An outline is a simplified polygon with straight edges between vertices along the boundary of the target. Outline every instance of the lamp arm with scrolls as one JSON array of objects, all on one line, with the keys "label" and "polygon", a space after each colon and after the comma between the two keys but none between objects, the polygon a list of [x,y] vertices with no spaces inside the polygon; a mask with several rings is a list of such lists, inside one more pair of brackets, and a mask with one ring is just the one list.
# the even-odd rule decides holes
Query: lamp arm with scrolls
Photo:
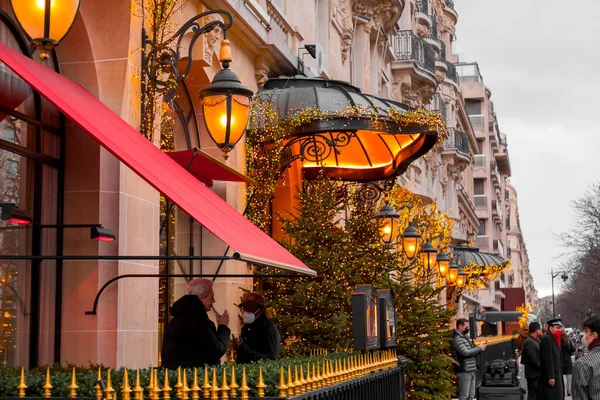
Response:
[{"label": "lamp arm with scrolls", "polygon": [[[142,28],[142,75],[155,84],[159,93],[163,94],[163,101],[168,103],[174,98],[178,84],[189,74],[193,61],[192,53],[196,42],[201,35],[209,32],[218,27],[222,28],[225,40],[227,31],[233,25],[233,18],[230,13],[222,10],[210,10],[195,16],[182,25],[180,29],[163,42],[159,44],[149,36],[146,30]],[[190,29],[193,33],[187,51],[187,64],[181,73],[178,66],[181,59],[182,41]],[[197,20],[210,15],[221,15],[229,18],[227,23],[217,20],[201,25]],[[158,68],[151,68],[152,64]],[[168,76],[163,79],[163,75]]]}]

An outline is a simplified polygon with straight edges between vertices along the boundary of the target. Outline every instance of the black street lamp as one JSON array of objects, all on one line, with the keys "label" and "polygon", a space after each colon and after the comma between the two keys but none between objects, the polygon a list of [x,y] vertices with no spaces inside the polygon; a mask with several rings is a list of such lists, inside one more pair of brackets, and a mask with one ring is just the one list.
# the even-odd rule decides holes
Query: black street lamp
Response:
[{"label": "black street lamp", "polygon": [[561,275],[561,279],[565,282],[568,280],[568,276],[565,272],[561,272],[553,273],[553,269],[551,269],[552,285],[552,297],[553,319],[556,319],[555,304],[554,283],[554,279],[560,275]]},{"label": "black street lamp", "polygon": [[[246,128],[250,115],[250,105],[253,92],[242,85],[240,80],[234,72],[229,69],[232,58],[230,43],[227,39],[227,31],[233,24],[233,17],[228,12],[221,10],[211,10],[195,16],[182,25],[180,29],[171,37],[159,43],[149,37],[144,28],[142,32],[143,37],[142,70],[145,77],[155,85],[156,89],[162,96],[162,102],[169,104],[174,99],[179,83],[183,81],[190,71],[193,63],[193,49],[200,35],[210,32],[216,28],[220,28],[223,33],[219,57],[223,70],[216,74],[211,84],[201,90],[199,95],[202,107],[204,124],[211,138],[223,152],[225,158],[242,136]],[[184,47],[182,43],[190,30],[192,34],[186,47],[187,55],[187,64],[180,69],[179,65]],[[197,20],[210,15],[220,15],[228,19],[227,23],[220,20],[214,20],[201,26]],[[145,96],[144,86],[141,94]]]}]

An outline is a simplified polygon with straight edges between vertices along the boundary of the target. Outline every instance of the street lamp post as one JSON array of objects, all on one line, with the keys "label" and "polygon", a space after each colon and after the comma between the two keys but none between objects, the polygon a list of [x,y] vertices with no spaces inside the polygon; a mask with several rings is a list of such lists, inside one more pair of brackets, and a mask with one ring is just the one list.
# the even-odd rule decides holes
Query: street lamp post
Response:
[{"label": "street lamp post", "polygon": [[561,275],[561,279],[566,282],[568,279],[568,275],[564,272],[560,272],[554,273],[552,268],[551,270],[552,284],[552,303],[553,319],[555,319],[556,318],[555,305],[554,282],[554,278],[555,278],[560,275]]}]

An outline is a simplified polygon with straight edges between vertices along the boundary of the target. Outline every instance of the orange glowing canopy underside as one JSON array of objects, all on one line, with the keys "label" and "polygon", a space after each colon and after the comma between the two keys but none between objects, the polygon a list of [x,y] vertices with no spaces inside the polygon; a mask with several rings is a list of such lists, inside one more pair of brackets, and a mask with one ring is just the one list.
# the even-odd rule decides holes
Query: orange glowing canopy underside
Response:
[{"label": "orange glowing canopy underside", "polygon": [[[338,179],[362,181],[388,178],[404,171],[397,171],[401,165],[420,148],[425,138],[425,133],[403,134],[396,134],[374,131],[360,130],[352,134],[348,143],[343,146],[336,147],[337,151],[325,152],[322,157],[306,158],[302,161],[305,175],[309,179],[317,177],[321,172],[330,177]],[[339,132],[329,132],[323,135],[334,143]]]}]

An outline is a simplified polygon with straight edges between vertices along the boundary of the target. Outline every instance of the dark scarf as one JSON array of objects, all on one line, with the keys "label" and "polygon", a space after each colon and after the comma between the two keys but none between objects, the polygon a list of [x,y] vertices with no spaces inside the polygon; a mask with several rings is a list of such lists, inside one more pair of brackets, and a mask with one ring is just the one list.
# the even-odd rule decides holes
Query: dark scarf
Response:
[{"label": "dark scarf", "polygon": [[592,350],[593,348],[600,347],[600,338],[596,338],[598,339],[594,339],[588,346],[589,350]]}]

